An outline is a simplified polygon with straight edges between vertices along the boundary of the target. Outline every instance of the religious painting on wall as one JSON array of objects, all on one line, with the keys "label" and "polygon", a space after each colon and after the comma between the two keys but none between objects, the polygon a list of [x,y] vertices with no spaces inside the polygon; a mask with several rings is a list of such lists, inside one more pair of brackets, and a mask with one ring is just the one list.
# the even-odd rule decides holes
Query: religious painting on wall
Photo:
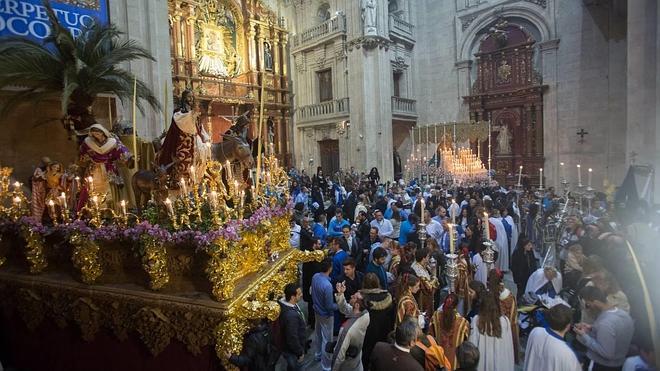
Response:
[{"label": "religious painting on wall", "polygon": [[238,34],[239,29],[235,11],[228,5],[216,0],[206,0],[206,6],[199,8],[204,9],[198,20],[196,28],[196,46],[198,69],[200,74],[213,77],[234,77],[241,73],[241,59],[240,55],[241,45],[241,39]]}]

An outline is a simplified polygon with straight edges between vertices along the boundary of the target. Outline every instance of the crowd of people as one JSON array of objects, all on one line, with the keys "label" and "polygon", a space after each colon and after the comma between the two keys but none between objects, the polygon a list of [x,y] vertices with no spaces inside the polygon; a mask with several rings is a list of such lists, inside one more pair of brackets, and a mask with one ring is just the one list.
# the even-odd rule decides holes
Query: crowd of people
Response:
[{"label": "crowd of people", "polygon": [[[525,370],[656,370],[652,342],[642,323],[647,318],[628,252],[625,231],[607,218],[604,201],[593,214],[566,214],[556,253],[547,253],[536,220],[555,212],[557,197],[551,189],[539,198],[527,193],[519,196],[498,186],[445,189],[402,182],[381,184],[376,168],[361,177],[353,171],[334,177],[324,176],[320,167],[313,178],[292,170],[290,193],[295,203],[290,244],[296,249],[328,251],[326,260],[301,264],[301,280],[285,286],[280,317],[273,329],[260,324],[255,331],[271,332],[288,370],[304,370],[319,362],[321,370],[459,370],[512,371],[517,365]],[[457,255],[458,275],[453,283],[446,280],[447,256],[453,246]],[[494,262],[487,261],[484,241],[493,241]],[[304,314],[298,304],[304,300],[308,307]],[[425,225],[426,236],[420,236],[420,223]],[[241,366],[254,365],[244,356]],[[652,224],[645,224],[655,234]],[[238,363],[240,355],[231,358]]]}]

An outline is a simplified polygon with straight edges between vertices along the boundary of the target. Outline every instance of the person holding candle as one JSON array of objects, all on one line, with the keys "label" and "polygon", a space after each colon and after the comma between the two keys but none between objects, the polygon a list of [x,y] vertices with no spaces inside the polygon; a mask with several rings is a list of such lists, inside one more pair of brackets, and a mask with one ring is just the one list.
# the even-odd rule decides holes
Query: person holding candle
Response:
[{"label": "person holding candle", "polygon": [[122,190],[124,190],[124,181],[119,173],[119,165],[124,164],[131,168],[134,168],[134,157],[118,138],[112,134],[100,124],[93,124],[89,130],[89,134],[84,140],[79,149],[79,158],[80,166],[84,171],[86,177],[92,177],[93,181],[92,185],[85,183],[83,186],[78,201],[77,210],[80,210],[86,203],[89,197],[91,191],[100,194],[107,194],[106,201],[110,205],[116,206],[118,200],[122,199]]},{"label": "person holding candle", "polygon": [[418,303],[420,310],[427,313],[431,313],[435,310],[434,301],[435,294],[439,287],[439,282],[437,278],[434,274],[435,270],[435,266],[430,265],[431,252],[426,248],[420,248],[415,251],[415,261],[412,263],[411,268],[420,280],[420,291],[418,294]]}]

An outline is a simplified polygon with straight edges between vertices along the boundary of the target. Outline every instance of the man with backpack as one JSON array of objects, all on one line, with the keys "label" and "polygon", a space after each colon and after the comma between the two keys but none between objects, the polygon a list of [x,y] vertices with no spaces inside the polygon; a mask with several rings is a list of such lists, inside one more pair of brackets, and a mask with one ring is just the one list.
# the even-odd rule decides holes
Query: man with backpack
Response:
[{"label": "man with backpack", "polygon": [[290,283],[285,286],[284,291],[285,297],[279,301],[280,307],[279,326],[281,341],[282,356],[286,361],[287,367],[287,371],[298,371],[303,369],[301,363],[304,357],[306,342],[305,330],[306,326],[304,317],[297,303],[302,299],[302,291],[300,285],[296,283]]},{"label": "man with backpack", "polygon": [[236,366],[249,371],[265,371],[274,370],[280,355],[273,343],[273,336],[269,324],[267,320],[262,320],[255,325],[245,336],[243,348],[240,355],[232,355],[230,352],[226,355],[231,363]]}]

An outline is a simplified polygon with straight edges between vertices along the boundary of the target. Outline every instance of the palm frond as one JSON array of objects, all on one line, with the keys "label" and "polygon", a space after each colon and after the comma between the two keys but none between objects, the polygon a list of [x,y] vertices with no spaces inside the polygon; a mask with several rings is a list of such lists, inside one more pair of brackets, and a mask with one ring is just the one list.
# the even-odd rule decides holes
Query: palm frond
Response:
[{"label": "palm frond", "polygon": [[51,34],[43,40],[45,44],[53,44],[56,48],[57,52],[64,61],[71,63],[75,62],[75,39],[69,30],[61,25],[54,10],[50,4],[50,0],[42,0],[48,16],[51,28]]}]

